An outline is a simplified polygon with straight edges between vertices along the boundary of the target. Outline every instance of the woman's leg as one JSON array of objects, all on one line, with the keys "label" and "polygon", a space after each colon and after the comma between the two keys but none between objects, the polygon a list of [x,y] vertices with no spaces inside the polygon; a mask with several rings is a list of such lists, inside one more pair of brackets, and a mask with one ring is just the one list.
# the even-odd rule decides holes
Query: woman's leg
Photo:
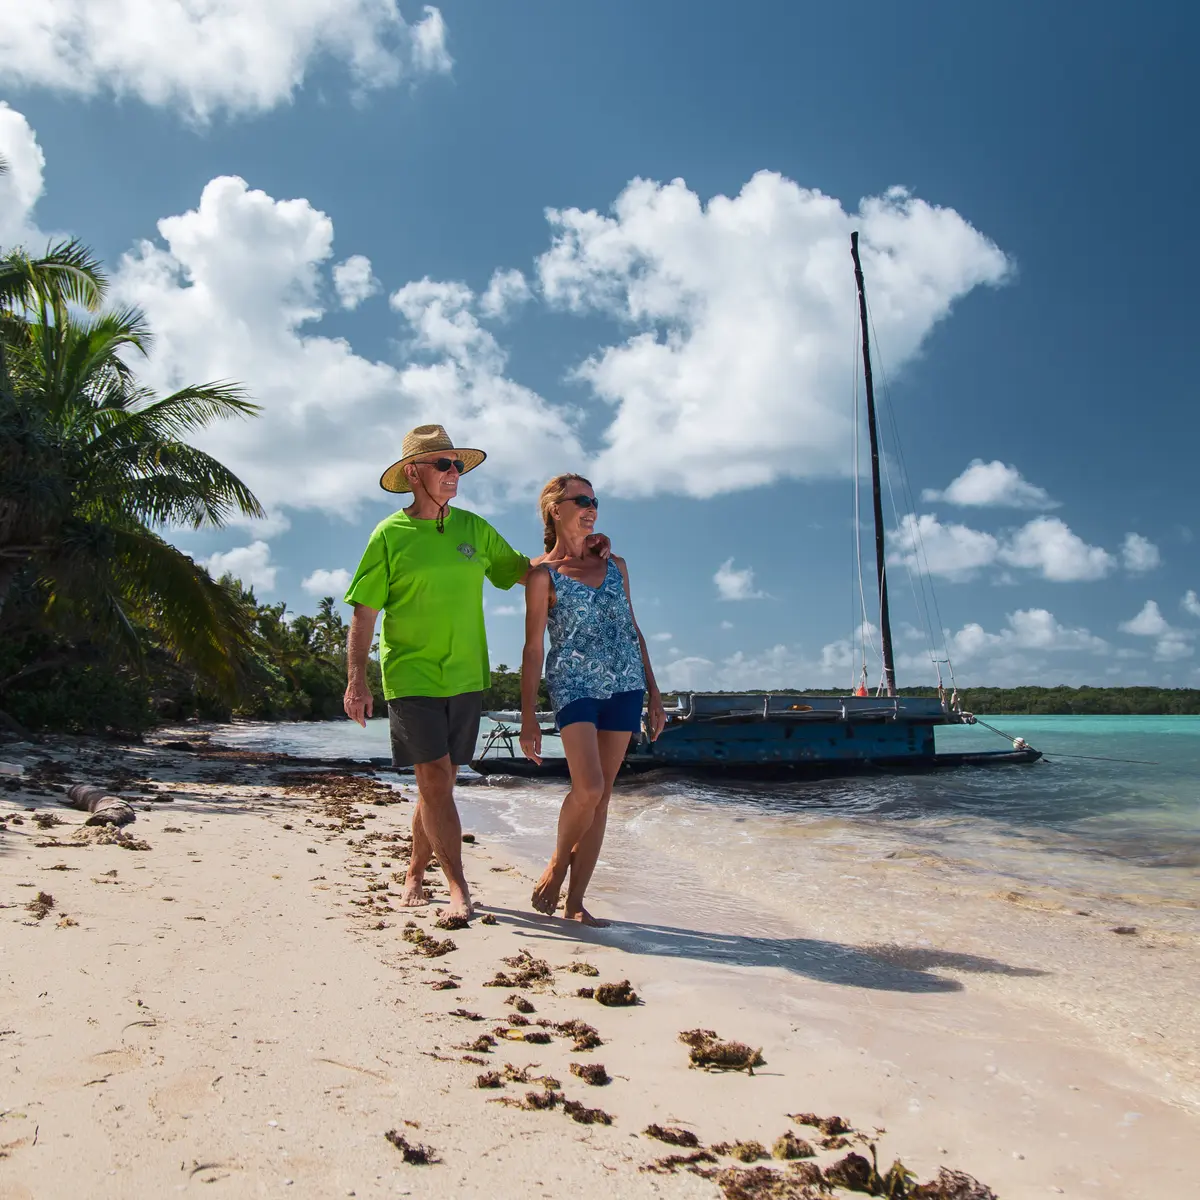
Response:
[{"label": "woman's leg", "polygon": [[574,847],[571,858],[570,881],[565,904],[565,916],[588,925],[604,927],[609,923],[591,916],[584,907],[583,899],[598,860],[606,830],[607,814],[612,787],[625,755],[631,735],[627,732],[601,731],[597,735],[599,755],[604,778],[604,789],[591,824]]},{"label": "woman's leg", "polygon": [[560,733],[570,772],[571,785],[560,812],[555,851],[532,896],[532,905],[538,911],[549,915],[554,913],[569,868],[573,849],[591,825],[605,790],[605,778],[600,753],[596,726],[590,722],[580,721],[566,726]]}]

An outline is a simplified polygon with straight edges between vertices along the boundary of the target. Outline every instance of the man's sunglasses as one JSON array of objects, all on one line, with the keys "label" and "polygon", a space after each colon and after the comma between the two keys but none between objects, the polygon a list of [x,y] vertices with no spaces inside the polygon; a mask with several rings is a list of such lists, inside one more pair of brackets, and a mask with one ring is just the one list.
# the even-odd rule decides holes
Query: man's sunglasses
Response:
[{"label": "man's sunglasses", "polygon": [[435,460],[421,462],[417,465],[431,465],[439,472],[444,473],[449,471],[452,467],[461,475],[465,470],[465,464],[462,460],[445,458],[440,458]]},{"label": "man's sunglasses", "polygon": [[571,498],[572,502],[580,508],[585,509],[590,508],[598,510],[598,497],[589,497],[585,495],[577,495]]}]

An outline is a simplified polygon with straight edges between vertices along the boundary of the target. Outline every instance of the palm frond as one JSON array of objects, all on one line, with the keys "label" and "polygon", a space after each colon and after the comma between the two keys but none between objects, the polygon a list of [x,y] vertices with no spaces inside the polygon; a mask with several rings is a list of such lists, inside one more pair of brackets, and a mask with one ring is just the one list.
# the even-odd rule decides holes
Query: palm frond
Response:
[{"label": "palm frond", "polygon": [[228,694],[235,692],[252,654],[251,633],[244,610],[230,590],[211,578],[203,567],[149,530],[132,528],[114,531],[115,572],[132,611],[154,631],[168,649]]},{"label": "palm frond", "polygon": [[135,410],[138,418],[154,426],[161,436],[176,438],[187,432],[202,428],[216,420],[239,416],[256,416],[261,410],[261,406],[251,400],[243,386],[225,381],[217,381],[201,385],[189,386],[156,401],[137,406]]},{"label": "palm frond", "polygon": [[35,259],[22,250],[13,250],[0,257],[0,310],[9,311],[34,307],[40,294],[91,310],[97,310],[107,290],[107,278],[99,261],[77,238],[49,244],[44,255]]}]

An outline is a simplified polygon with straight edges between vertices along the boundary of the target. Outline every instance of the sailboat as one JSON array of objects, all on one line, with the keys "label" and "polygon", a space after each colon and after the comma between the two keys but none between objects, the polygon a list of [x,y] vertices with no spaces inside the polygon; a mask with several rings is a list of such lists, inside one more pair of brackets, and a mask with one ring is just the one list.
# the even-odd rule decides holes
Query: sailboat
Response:
[{"label": "sailboat", "polygon": [[[658,739],[652,742],[646,732],[632,742],[622,768],[625,773],[665,768],[742,777],[848,774],[861,771],[910,771],[1037,762],[1042,753],[1016,737],[1008,750],[937,753],[934,730],[939,726],[974,725],[978,718],[963,710],[955,687],[947,695],[939,667],[937,696],[900,696],[897,691],[888,590],[878,432],[865,285],[859,252],[859,234],[851,233],[851,251],[857,291],[867,425],[870,449],[881,674],[874,696],[867,690],[865,661],[862,682],[849,695],[831,696],[759,693],[681,693]],[[470,765],[479,773],[553,777],[569,775],[565,758],[545,757],[539,766],[513,752],[519,737],[520,713],[495,712],[486,714],[493,722],[482,755]],[[555,734],[552,722],[542,734]]]}]

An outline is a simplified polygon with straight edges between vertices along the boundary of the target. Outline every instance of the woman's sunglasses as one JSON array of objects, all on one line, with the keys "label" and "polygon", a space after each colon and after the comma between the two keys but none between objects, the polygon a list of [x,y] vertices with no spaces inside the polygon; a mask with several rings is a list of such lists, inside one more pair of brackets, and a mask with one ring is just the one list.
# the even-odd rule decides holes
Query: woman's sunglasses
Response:
[{"label": "woman's sunglasses", "polygon": [[598,497],[589,497],[585,495],[577,495],[571,498],[572,502],[580,508],[585,509],[590,508],[598,510]]},{"label": "woman's sunglasses", "polygon": [[438,458],[440,459],[420,463],[419,465],[431,465],[439,472],[444,473],[449,471],[452,467],[461,475],[465,470],[465,464],[462,460],[445,458]]}]

